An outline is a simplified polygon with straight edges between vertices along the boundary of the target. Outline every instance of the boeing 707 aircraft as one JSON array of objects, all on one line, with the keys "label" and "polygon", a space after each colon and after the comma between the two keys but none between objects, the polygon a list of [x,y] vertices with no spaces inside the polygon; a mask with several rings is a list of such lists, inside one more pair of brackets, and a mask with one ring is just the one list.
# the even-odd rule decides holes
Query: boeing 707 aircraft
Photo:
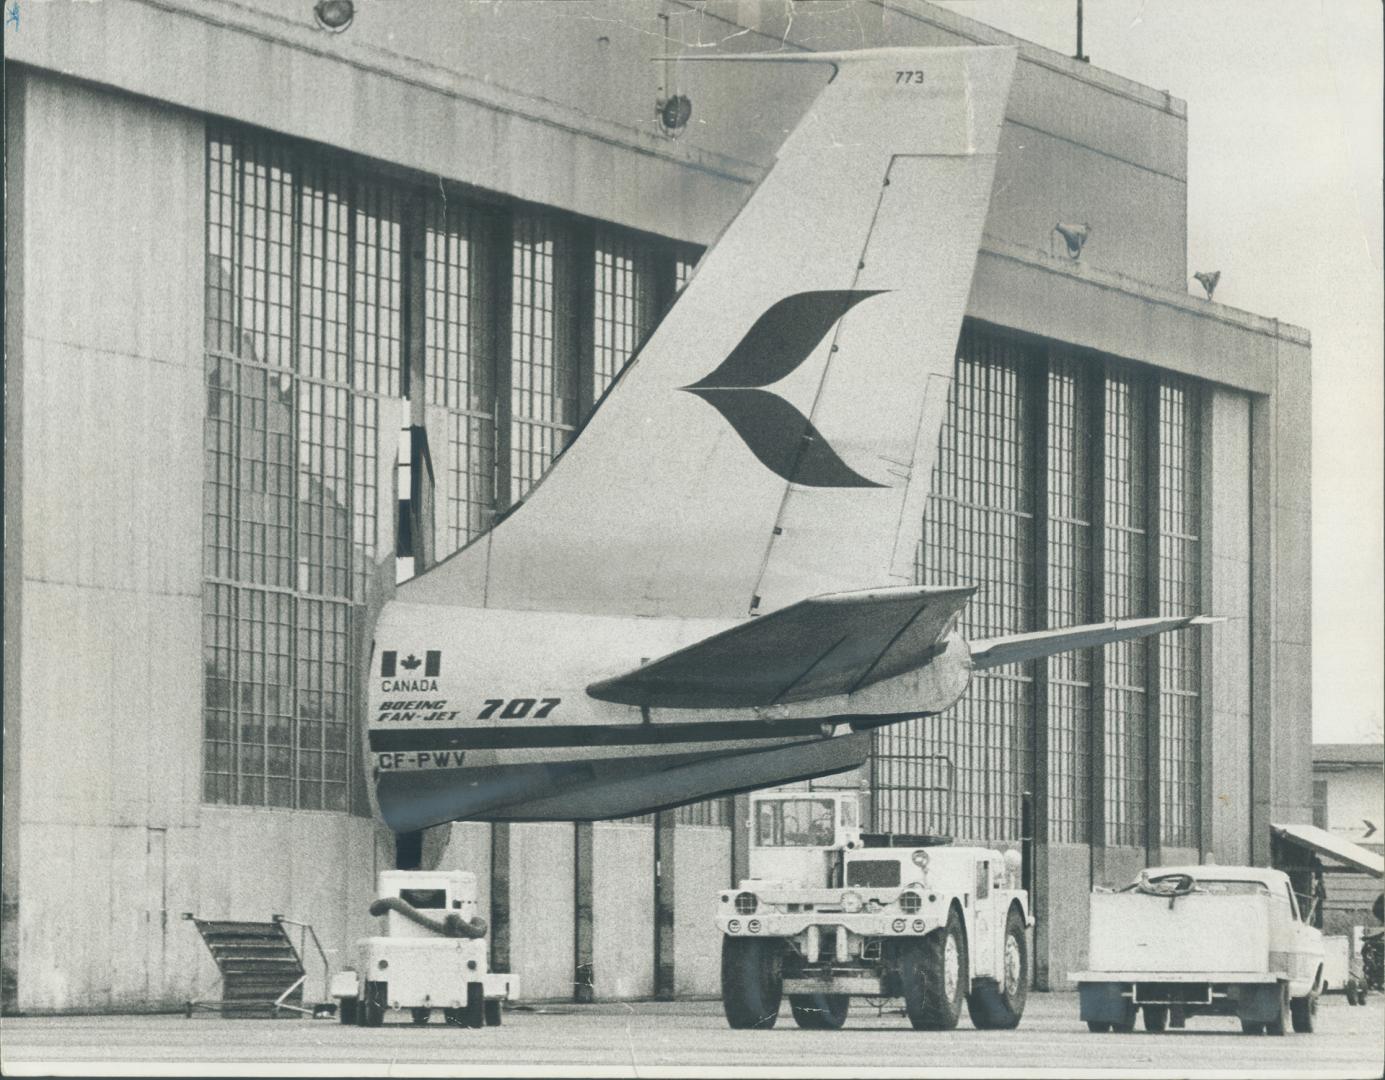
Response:
[{"label": "boeing 707 aircraft", "polygon": [[397,832],[455,820],[574,820],[629,816],[734,792],[847,770],[865,761],[872,728],[946,710],[966,691],[972,671],[1187,627],[1198,617],[1137,619],[967,642],[957,626],[974,586],[914,584],[914,558],[968,294],[992,188],[999,135],[1016,59],[1015,48],[979,47],[707,58],[821,64],[830,77],[754,192],[571,445],[527,497],[486,535],[400,587],[379,613],[367,682],[369,758],[380,815]]}]

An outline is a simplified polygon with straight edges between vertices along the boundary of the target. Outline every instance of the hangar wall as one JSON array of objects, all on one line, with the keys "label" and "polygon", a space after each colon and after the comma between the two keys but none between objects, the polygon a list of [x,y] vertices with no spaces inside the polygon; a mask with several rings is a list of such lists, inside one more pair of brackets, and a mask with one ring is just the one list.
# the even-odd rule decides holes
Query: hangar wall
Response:
[{"label": "hangar wall", "polygon": [[[273,911],[314,922],[335,963],[364,931],[375,871],[394,864],[391,837],[352,813],[208,805],[202,801],[202,587],[204,176],[207,117],[225,117],[370,157],[368,166],[416,170],[680,240],[708,245],[734,213],[822,77],[808,70],[688,65],[677,87],[695,100],[695,123],[677,142],[658,134],[652,114],[663,71],[644,60],[665,29],[657,11],[637,20],[617,1],[563,5],[473,4],[364,5],[350,34],[329,38],[310,28],[310,5],[113,1],[27,9],[24,36],[7,35],[7,174],[14,205],[7,209],[7,431],[6,517],[19,536],[6,550],[4,960],[23,1010],[166,1006],[214,991],[215,971],[181,912],[264,919]],[[1308,353],[1306,333],[1185,295],[1186,108],[1177,99],[1023,43],[969,315],[993,324],[1210,381],[1204,484],[1210,501],[1203,596],[1228,622],[1206,637],[1204,844],[1222,862],[1267,855],[1269,820],[1309,820]],[[573,826],[512,825],[503,854],[505,936],[528,997],[573,997],[581,902],[589,903],[594,996],[647,996],[657,969],[656,838],[648,822],[593,826],[589,898],[575,896],[578,852]],[[667,5],[675,42],[724,38],[729,49],[1014,40],[924,3],[866,3],[849,18],[828,6],[779,26],[779,4]],[[714,994],[717,976],[711,896],[734,876],[735,830],[682,824],[672,831],[672,973],[676,993]],[[1148,849],[1053,843],[1041,846],[1040,978],[1081,967],[1087,883],[1125,879],[1152,856]],[[438,859],[477,872],[488,913],[496,855],[489,827],[463,824],[432,843]],[[1054,221],[1089,220],[1094,238],[1079,264],[1053,252]],[[390,461],[380,461],[381,505],[392,497]]]}]

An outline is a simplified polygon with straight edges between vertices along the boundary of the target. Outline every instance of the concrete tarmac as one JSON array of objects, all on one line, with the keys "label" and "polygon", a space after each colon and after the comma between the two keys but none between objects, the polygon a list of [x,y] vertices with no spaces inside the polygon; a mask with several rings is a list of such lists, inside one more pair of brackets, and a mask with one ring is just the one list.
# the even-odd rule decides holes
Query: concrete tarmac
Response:
[{"label": "concrete tarmac", "polygon": [[1364,1007],[1349,1007],[1341,996],[1323,997],[1314,1035],[1244,1036],[1234,1018],[1193,1018],[1183,1032],[1092,1035],[1079,1020],[1075,993],[1034,993],[1017,1031],[974,1031],[966,1017],[954,1032],[914,1032],[898,1013],[882,1015],[856,1001],[845,1028],[836,1032],[799,1031],[785,1009],[771,1031],[734,1031],[727,1028],[718,1002],[560,1004],[513,1008],[499,1028],[465,1029],[446,1026],[437,1015],[427,1026],[413,1026],[405,1013],[391,1013],[382,1029],[364,1029],[327,1020],[224,1020],[214,1015],[15,1017],[0,1020],[0,1067],[5,1075],[472,1075],[729,1076],[1002,1075],[1175,1075],[1380,1077],[1385,1056],[1385,999],[1374,994]]}]

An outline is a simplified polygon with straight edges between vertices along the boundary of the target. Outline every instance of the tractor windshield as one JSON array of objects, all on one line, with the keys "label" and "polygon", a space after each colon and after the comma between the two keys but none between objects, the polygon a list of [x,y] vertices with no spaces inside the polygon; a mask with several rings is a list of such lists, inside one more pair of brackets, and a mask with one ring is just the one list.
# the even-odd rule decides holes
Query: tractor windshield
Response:
[{"label": "tractor windshield", "polygon": [[791,798],[760,801],[757,805],[756,818],[756,843],[760,846],[786,847],[793,846],[828,847],[834,843],[834,802],[830,799]]}]

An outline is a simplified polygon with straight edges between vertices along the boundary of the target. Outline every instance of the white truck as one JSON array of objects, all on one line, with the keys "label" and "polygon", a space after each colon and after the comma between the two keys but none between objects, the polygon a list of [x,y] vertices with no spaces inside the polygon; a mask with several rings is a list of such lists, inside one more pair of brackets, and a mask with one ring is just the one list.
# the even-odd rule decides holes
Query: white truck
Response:
[{"label": "white truck", "polygon": [[1026,892],[1020,887],[1020,856],[987,848],[951,846],[943,838],[862,833],[858,797],[854,792],[793,790],[756,793],[750,799],[749,879],[721,894],[716,919],[723,936],[721,986],[725,1015],[731,1027],[767,1029],[775,1024],[784,994],[788,996],[794,1020],[802,1028],[837,1029],[845,1022],[851,996],[877,1000],[903,998],[903,1011],[916,1029],[949,1030],[958,1024],[964,999],[976,1028],[1014,1028],[1025,1006],[1029,973],[1028,928],[1033,925]]},{"label": "white truck", "polygon": [[427,1024],[434,1009],[441,1009],[447,1023],[469,1027],[500,1024],[502,1001],[517,997],[519,985],[516,975],[488,972],[487,925],[478,913],[475,875],[465,871],[381,871],[377,899],[370,907],[371,915],[384,916],[386,934],[358,940],[356,968],[339,971],[332,981],[331,995],[339,1000],[338,1014],[342,1023],[372,1027],[381,1025],[388,1009],[409,1009],[414,1024]]},{"label": "white truck", "polygon": [[1079,985],[1081,1017],[1093,1032],[1130,1032],[1140,1012],[1148,1032],[1183,1027],[1187,1017],[1197,1014],[1236,1015],[1245,1033],[1311,1032],[1324,978],[1323,934],[1305,921],[1287,875],[1277,870],[1235,866],[1195,865],[1148,868],[1131,884],[1118,891],[1096,890],[1090,897],[1089,969],[1068,976]]}]

